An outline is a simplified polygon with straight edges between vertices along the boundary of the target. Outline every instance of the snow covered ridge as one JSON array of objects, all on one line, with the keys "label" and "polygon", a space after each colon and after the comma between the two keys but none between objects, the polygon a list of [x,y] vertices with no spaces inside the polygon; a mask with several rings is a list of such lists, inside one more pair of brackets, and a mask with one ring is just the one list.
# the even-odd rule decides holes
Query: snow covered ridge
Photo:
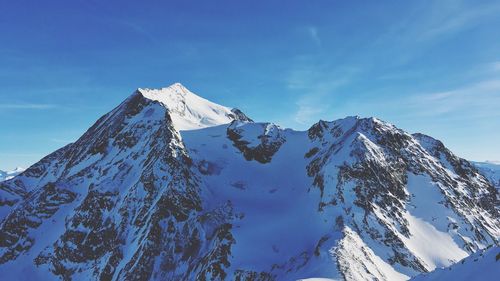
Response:
[{"label": "snow covered ridge", "polygon": [[457,263],[447,268],[438,269],[428,274],[422,274],[412,279],[412,281],[467,281],[471,280],[492,281],[498,281],[500,274],[500,247],[496,246],[493,246],[477,252]]},{"label": "snow covered ridge", "polygon": [[24,171],[26,169],[20,168],[22,167],[17,167],[17,168],[11,171],[4,171],[0,170],[0,181],[8,180],[11,179]]},{"label": "snow covered ridge", "polygon": [[138,90],[114,109],[103,116],[76,141],[50,154],[18,176],[0,183],[0,272],[8,278],[18,280],[284,280],[403,280],[450,265],[490,245],[498,244],[500,237],[498,190],[471,163],[456,156],[439,141],[422,134],[409,134],[391,124],[375,118],[349,117],[331,122],[320,121],[306,131],[284,129],[274,124],[253,122],[240,111],[217,105],[194,95],[178,84],[159,90]]}]

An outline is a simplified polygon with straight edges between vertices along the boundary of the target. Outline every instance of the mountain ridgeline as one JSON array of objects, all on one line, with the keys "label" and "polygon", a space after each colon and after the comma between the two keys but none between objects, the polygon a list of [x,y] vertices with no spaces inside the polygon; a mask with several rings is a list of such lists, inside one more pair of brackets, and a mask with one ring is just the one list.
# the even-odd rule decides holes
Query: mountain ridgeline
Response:
[{"label": "mountain ridgeline", "polygon": [[163,89],[139,89],[117,107],[102,117],[76,141],[50,154],[15,177],[0,183],[0,272],[5,276],[20,280],[233,280],[245,281],[296,280],[311,278],[328,278],[332,280],[403,280],[450,265],[490,245],[499,245],[500,221],[498,191],[471,163],[456,156],[439,141],[422,134],[410,134],[376,118],[349,117],[331,122],[320,121],[306,131],[284,129],[272,123],[256,123],[239,110],[217,105],[194,94],[178,83]]}]

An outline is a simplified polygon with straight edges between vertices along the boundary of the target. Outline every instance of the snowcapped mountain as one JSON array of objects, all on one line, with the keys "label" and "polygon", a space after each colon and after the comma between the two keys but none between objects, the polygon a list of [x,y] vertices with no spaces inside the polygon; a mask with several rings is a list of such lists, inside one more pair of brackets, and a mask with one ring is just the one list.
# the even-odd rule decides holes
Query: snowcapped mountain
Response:
[{"label": "snowcapped mountain", "polygon": [[320,121],[306,131],[296,131],[268,123],[255,123],[240,111],[215,104],[195,95],[178,83],[160,90],[139,89],[117,107],[102,117],[79,139],[47,156],[20,175],[0,184],[0,271],[21,280],[65,279],[70,280],[293,280],[312,278],[348,280],[406,280],[421,273],[448,266],[489,245],[498,244],[500,236],[499,204],[496,189],[471,163],[457,157],[439,141],[422,134],[409,134],[379,119],[351,117],[331,122]]},{"label": "snowcapped mountain", "polygon": [[17,168],[11,171],[4,171],[0,170],[0,181],[8,180],[16,176],[24,171],[26,169],[20,168],[22,167],[17,167]]},{"label": "snowcapped mountain", "polygon": [[138,92],[148,99],[159,102],[169,110],[169,114],[173,124],[177,130],[188,130],[204,128],[229,123],[236,119],[250,121],[241,111],[216,104],[203,98],[198,96],[191,92],[178,82],[166,88],[158,89],[137,89]]},{"label": "snowcapped mountain", "polygon": [[472,162],[481,173],[487,177],[494,186],[498,189],[500,189],[500,163],[496,162]]},{"label": "snowcapped mountain", "polygon": [[473,254],[459,262],[447,268],[439,269],[427,274],[420,275],[412,279],[412,281],[467,281],[471,280],[492,281],[498,280],[500,273],[500,247],[496,246],[494,247],[490,247]]}]

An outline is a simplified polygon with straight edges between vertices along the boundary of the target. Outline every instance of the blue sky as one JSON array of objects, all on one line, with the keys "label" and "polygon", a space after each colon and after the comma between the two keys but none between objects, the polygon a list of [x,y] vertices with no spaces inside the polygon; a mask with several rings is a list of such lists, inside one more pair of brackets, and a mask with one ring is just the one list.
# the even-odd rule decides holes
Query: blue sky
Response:
[{"label": "blue sky", "polygon": [[217,103],[239,108],[258,121],[273,121],[287,128],[306,129],[319,119],[332,120],[349,115],[376,116],[410,132],[422,132],[440,139],[458,155],[473,160],[500,160],[500,2],[496,1],[252,1],[127,1],[27,1],[1,1],[0,8],[0,119],[2,124],[0,138],[0,169],[11,169],[17,166],[28,166],[54,150],[76,139],[102,115],[109,111],[139,87],[162,87],[179,81],[194,92]]}]

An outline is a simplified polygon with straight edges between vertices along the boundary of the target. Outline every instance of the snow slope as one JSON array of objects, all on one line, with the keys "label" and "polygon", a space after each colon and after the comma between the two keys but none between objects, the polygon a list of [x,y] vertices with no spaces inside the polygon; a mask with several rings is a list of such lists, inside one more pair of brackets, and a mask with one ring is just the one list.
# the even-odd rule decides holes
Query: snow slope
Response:
[{"label": "snow slope", "polygon": [[80,280],[296,280],[312,278],[331,280],[406,280],[419,274],[450,265],[479,250],[498,242],[500,238],[499,204],[496,190],[468,161],[458,158],[439,141],[421,134],[410,134],[376,118],[349,117],[331,122],[320,121],[306,131],[287,130],[271,123],[255,123],[238,110],[214,104],[193,94],[178,83],[160,90],[139,89],[117,107],[102,117],[79,139],[47,156],[18,176],[0,184],[0,271],[21,280],[67,279]]},{"label": "snow slope", "polygon": [[472,280],[491,281],[495,281],[499,279],[500,275],[500,247],[494,246],[475,253],[450,267],[437,269],[430,273],[417,276],[410,280],[415,281],[468,281]]}]

